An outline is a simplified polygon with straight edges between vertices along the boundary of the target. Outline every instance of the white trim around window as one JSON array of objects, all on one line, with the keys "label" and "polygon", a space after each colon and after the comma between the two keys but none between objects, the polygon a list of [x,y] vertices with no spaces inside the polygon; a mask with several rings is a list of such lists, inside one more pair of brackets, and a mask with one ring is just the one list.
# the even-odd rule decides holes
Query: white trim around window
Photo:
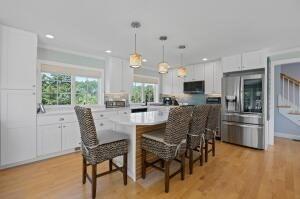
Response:
[{"label": "white trim around window", "polygon": [[[84,70],[88,72],[89,73],[93,72],[93,71],[98,74],[101,74],[100,79],[98,86],[98,105],[104,105],[104,88],[105,90],[104,83],[104,77],[105,79],[104,69],[100,68],[96,68],[85,66],[75,65],[57,62],[53,61],[43,60],[38,60],[37,63],[37,102],[40,103],[42,98],[41,95],[42,95],[41,88],[42,84],[41,79],[41,69],[42,65],[50,65],[68,68],[68,70]],[[61,107],[62,106],[74,106],[74,100],[72,100],[72,104],[70,105],[57,105],[57,106]],[[72,84],[71,91],[72,95],[74,95],[74,84]],[[74,77],[72,77],[72,82],[74,82]],[[50,105],[52,107],[56,105],[51,105]]]}]

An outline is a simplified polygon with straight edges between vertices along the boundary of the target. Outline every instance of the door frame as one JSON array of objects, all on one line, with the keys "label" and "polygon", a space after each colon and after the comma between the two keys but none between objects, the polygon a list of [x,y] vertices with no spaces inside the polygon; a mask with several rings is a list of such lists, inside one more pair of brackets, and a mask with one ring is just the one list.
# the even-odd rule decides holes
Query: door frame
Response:
[{"label": "door frame", "polygon": [[280,65],[294,63],[300,63],[300,58],[293,58],[291,59],[285,59],[274,61],[271,60],[271,64],[270,79],[271,77],[270,86],[270,97],[271,95],[270,104],[270,119],[268,123],[268,144],[270,145],[274,145],[275,129],[275,108],[276,110],[275,103],[275,67]]}]

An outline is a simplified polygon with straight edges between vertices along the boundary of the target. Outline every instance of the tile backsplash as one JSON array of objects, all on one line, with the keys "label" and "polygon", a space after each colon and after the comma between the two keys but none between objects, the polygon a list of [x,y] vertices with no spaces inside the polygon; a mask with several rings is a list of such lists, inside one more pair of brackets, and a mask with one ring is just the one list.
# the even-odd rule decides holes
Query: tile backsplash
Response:
[{"label": "tile backsplash", "polygon": [[126,101],[126,105],[129,105],[129,95],[125,93],[107,93],[104,95],[104,99],[105,103],[107,101]]},{"label": "tile backsplash", "polygon": [[205,95],[203,94],[185,94],[169,95],[161,94],[160,96],[161,102],[163,97],[170,97],[175,96],[175,97],[179,103],[186,103],[194,105],[201,104],[205,104]]}]

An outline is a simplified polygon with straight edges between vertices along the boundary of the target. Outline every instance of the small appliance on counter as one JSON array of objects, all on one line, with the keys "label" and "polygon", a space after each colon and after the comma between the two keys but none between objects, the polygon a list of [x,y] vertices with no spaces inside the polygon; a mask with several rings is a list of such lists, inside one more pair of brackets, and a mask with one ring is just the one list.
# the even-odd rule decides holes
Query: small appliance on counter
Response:
[{"label": "small appliance on counter", "polygon": [[105,102],[106,108],[115,108],[126,107],[126,101],[107,101]]},{"label": "small appliance on counter", "polygon": [[175,96],[171,97],[163,97],[163,105],[170,106],[172,105],[177,106],[179,105],[178,101],[176,100]]},{"label": "small appliance on counter", "polygon": [[37,112],[38,113],[46,113],[46,111],[43,104],[42,103],[38,103]]}]

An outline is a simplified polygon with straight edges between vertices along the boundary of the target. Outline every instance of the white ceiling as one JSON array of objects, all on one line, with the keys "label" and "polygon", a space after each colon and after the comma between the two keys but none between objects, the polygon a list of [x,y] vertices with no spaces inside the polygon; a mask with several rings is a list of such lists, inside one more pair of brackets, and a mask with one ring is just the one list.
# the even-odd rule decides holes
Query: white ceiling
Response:
[{"label": "white ceiling", "polygon": [[[161,44],[157,37],[167,34],[166,49],[166,60],[173,66],[177,66],[179,62],[179,51],[176,47],[180,44],[186,44],[187,48],[184,55],[184,63],[188,64],[200,62],[203,57],[214,59],[227,55],[264,48],[269,48],[274,50],[300,46],[300,0],[294,0],[47,0],[0,0],[0,23],[9,25],[38,33],[40,44],[94,55],[103,56],[103,51],[109,49],[113,51],[112,55],[126,59],[133,50],[133,32],[130,26],[131,21],[137,20],[141,22],[142,26],[138,31],[138,50],[148,61],[146,65],[155,68],[157,63],[161,61]],[[50,40],[43,37],[48,33],[55,35],[55,40]]]}]

